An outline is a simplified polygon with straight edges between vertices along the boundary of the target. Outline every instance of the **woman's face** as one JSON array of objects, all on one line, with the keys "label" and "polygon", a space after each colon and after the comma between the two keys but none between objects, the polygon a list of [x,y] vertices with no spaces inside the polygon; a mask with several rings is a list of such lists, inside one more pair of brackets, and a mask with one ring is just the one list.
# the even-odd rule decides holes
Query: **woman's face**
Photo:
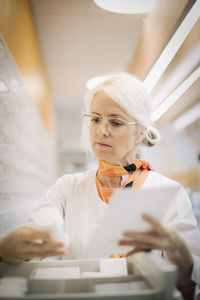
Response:
[{"label": "woman's face", "polygon": [[[135,158],[135,146],[142,140],[139,137],[138,130],[136,124],[126,125],[118,128],[118,122],[131,122],[136,121],[117,104],[103,92],[98,92],[94,97],[91,104],[90,110],[90,114],[97,116],[103,117],[102,121],[97,124],[94,119],[95,125],[90,127],[90,140],[92,149],[94,153],[97,158],[114,164],[128,165],[128,164],[132,163]],[[113,121],[116,121],[116,126],[112,128],[109,123],[107,118],[112,118]]]}]

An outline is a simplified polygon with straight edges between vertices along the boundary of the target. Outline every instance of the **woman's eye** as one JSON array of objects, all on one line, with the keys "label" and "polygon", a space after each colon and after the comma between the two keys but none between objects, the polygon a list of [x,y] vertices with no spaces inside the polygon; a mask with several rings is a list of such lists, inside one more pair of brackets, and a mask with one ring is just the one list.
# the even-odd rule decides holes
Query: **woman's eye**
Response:
[{"label": "woman's eye", "polygon": [[91,117],[91,122],[95,123],[99,123],[100,121],[100,119],[96,117]]},{"label": "woman's eye", "polygon": [[123,122],[116,120],[112,120],[111,118],[110,123],[111,125],[115,127],[119,127],[123,125],[124,125]]}]

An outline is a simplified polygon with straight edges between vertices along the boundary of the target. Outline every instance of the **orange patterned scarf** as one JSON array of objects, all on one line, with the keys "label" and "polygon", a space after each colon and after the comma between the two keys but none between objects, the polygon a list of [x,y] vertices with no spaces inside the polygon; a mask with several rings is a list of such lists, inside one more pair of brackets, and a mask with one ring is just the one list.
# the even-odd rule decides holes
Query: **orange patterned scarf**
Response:
[{"label": "orange patterned scarf", "polygon": [[[109,163],[102,160],[101,161],[100,159],[99,164],[98,172],[105,176],[111,177],[120,176],[120,177],[127,174],[130,174],[124,183],[122,187],[123,188],[129,187],[138,188],[143,184],[147,176],[150,169],[150,165],[149,162],[142,160],[135,160],[134,163],[124,167],[119,165],[114,165]],[[101,198],[104,202],[108,203],[115,189],[111,188],[103,187],[100,181],[96,175],[96,183],[98,192]],[[141,169],[141,173],[140,174],[137,178],[138,179],[134,180],[134,171]]]}]

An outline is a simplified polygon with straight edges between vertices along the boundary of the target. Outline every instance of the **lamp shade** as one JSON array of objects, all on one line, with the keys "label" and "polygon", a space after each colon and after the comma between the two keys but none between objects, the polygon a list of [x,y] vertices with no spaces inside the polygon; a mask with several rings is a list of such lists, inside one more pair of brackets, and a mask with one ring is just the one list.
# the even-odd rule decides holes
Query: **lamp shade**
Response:
[{"label": "lamp shade", "polygon": [[157,0],[94,0],[95,4],[101,8],[111,12],[117,13],[130,14],[145,14],[151,12],[153,8],[156,1]]}]

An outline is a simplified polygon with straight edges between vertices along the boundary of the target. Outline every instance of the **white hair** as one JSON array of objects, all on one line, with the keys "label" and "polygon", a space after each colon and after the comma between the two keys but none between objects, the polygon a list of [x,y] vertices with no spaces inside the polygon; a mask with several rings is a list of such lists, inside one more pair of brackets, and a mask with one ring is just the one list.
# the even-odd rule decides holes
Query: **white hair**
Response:
[{"label": "white hair", "polygon": [[[132,75],[127,73],[118,73],[106,77],[106,79],[101,82],[92,89],[87,91],[84,98],[85,112],[90,112],[91,103],[96,93],[103,92],[109,97],[138,122],[138,126],[142,128],[144,136],[144,138],[141,144],[148,146],[153,146],[159,141],[160,137],[158,130],[155,127],[151,118],[152,106],[152,99],[150,95],[146,89],[143,82]],[[83,124],[82,139],[85,150],[90,150],[89,129]]]}]

